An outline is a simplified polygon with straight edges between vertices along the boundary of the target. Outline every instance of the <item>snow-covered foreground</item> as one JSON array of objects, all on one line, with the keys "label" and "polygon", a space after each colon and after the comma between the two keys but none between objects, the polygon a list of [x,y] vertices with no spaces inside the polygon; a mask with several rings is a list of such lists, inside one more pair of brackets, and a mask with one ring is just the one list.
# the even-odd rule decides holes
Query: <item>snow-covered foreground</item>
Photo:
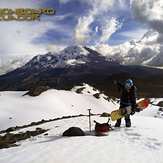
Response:
[{"label": "snow-covered foreground", "polygon": [[[19,162],[24,163],[70,163],[74,162],[79,163],[87,162],[92,163],[104,163],[108,162],[115,163],[139,163],[137,162],[146,163],[162,163],[163,157],[163,118],[155,118],[159,108],[154,106],[149,106],[146,110],[131,117],[132,121],[132,128],[125,128],[124,121],[123,122],[122,127],[110,132],[108,136],[100,137],[94,136],[94,133],[89,133],[88,121],[88,117],[82,117],[66,119],[45,123],[41,125],[26,128],[13,132],[15,133],[24,132],[28,130],[33,130],[39,127],[49,130],[45,136],[44,134],[16,143],[20,146],[0,150],[0,163],[15,163]],[[33,121],[39,121],[42,119],[47,119],[69,115],[88,114],[88,109],[91,108],[93,113],[109,112],[119,107],[118,105],[112,102],[108,102],[102,94],[100,95],[100,99],[95,98],[92,94],[98,93],[86,85],[86,88],[83,92],[83,94],[78,94],[73,91],[64,91],[50,90],[37,97],[21,96],[26,92],[0,92],[0,129],[5,129],[9,127],[31,123]],[[62,133],[67,129],[74,126],[75,127],[79,127],[87,133],[87,136],[81,137],[62,137]],[[103,123],[103,122],[107,122],[107,118],[97,117],[99,116],[94,116],[91,118],[92,122],[92,129],[94,129],[94,125],[93,120]],[[111,125],[115,125],[113,121]]]},{"label": "snow-covered foreground", "polygon": [[0,130],[1,130],[18,125],[22,125],[30,123],[34,121],[39,121],[42,119],[49,119],[68,115],[87,114],[88,114],[88,109],[92,109],[94,114],[95,113],[109,112],[115,108],[119,107],[111,102],[109,102],[103,98],[97,99],[90,94],[78,94],[72,91],[66,91],[50,90],[46,92],[45,92],[39,96],[35,97],[25,96],[21,96],[26,93],[24,92],[1,92],[0,95]]},{"label": "snow-covered foreground", "polygon": [[[163,120],[155,118],[139,116],[134,116],[132,119],[132,128],[125,128],[123,123],[121,128],[110,132],[108,136],[99,137],[92,135],[81,137],[62,137],[61,135],[63,131],[72,126],[77,126],[82,128],[83,130],[88,131],[88,117],[76,118],[47,123],[39,126],[39,127],[46,128],[50,129],[47,136],[43,135],[38,136],[27,140],[20,143],[22,145],[14,148],[0,150],[0,163],[15,163],[19,162],[26,163],[55,163],[53,162],[62,163],[70,163],[74,162],[79,163],[87,162],[92,163],[107,163],[105,162],[118,163],[120,162],[125,163],[139,163],[137,162],[146,163],[162,163],[163,157],[162,152],[163,154]],[[94,118],[95,120],[106,122],[106,118],[92,117],[92,122]]]}]

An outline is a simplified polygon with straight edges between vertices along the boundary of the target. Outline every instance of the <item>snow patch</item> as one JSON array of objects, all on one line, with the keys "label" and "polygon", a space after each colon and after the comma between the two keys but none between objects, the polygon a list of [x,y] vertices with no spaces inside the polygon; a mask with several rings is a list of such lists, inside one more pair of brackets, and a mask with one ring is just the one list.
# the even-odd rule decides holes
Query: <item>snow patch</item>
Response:
[{"label": "snow patch", "polygon": [[107,101],[103,99],[99,100],[94,97],[87,94],[78,94],[72,91],[70,91],[48,90],[40,95],[40,96],[35,97],[25,96],[21,96],[26,93],[24,92],[1,92],[0,101],[1,110],[0,111],[0,130],[2,130],[12,126],[28,124],[34,121],[39,121],[42,119],[49,119],[69,115],[88,114],[88,109],[90,109],[91,108],[94,113],[110,112],[113,108],[117,108],[117,106],[112,103]]}]

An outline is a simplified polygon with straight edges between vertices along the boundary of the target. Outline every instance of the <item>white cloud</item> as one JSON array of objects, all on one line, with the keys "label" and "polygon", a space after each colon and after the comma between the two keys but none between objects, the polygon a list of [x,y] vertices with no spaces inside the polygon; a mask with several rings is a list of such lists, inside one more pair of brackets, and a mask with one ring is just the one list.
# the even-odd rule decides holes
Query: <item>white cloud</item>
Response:
[{"label": "white cloud", "polygon": [[52,44],[48,44],[47,47],[47,51],[54,52],[55,53],[59,53],[57,52],[64,50],[62,49],[66,48],[66,45],[60,45]]},{"label": "white cloud", "polygon": [[[77,43],[84,44],[90,41],[89,39],[90,39],[92,35],[91,34],[92,31],[91,30],[90,25],[95,21],[97,17],[101,15],[101,17],[104,16],[105,12],[109,11],[109,9],[111,9],[114,3],[114,0],[100,0],[102,1],[96,0],[87,0],[89,1],[84,0],[92,6],[92,7],[88,13],[86,15],[79,18],[77,26],[76,26],[74,34],[75,40]],[[114,28],[117,26],[112,24],[116,23],[114,22],[116,21],[112,19],[112,22],[104,21],[102,24],[102,36],[100,41],[103,41],[107,39],[108,38],[104,38],[104,34],[109,36],[111,34],[111,30],[113,33],[113,30],[115,31],[115,29],[112,28]],[[106,29],[108,26],[112,30]]]},{"label": "white cloud", "polygon": [[[4,39],[0,39],[0,55],[7,56],[16,56],[31,55],[35,55],[39,53],[45,53],[47,50],[46,44],[37,44],[33,41],[40,37],[44,34],[51,29],[60,29],[60,26],[54,25],[54,24],[51,17],[50,17],[45,20],[41,21],[27,22],[18,22],[14,21],[10,22],[0,22],[0,37]],[[0,3],[1,8],[40,8],[43,2],[44,1],[22,0],[13,0],[15,1],[7,0],[1,0]],[[63,19],[64,16],[60,17],[58,15],[57,19]]]},{"label": "white cloud", "polygon": [[100,53],[105,56],[113,56],[115,52],[116,51],[112,48],[114,47],[112,47],[107,44],[98,44],[100,45],[96,45],[95,51],[96,50]]},{"label": "white cloud", "polygon": [[101,1],[97,0],[88,0],[91,5],[92,3],[93,9],[96,15],[98,12],[105,12],[109,10],[109,8],[110,10],[112,6],[113,8],[114,0],[99,0]]},{"label": "white cloud", "polygon": [[49,22],[45,23],[45,22],[32,23],[26,22],[27,23],[18,22],[12,23],[14,22],[2,22],[0,28],[0,34],[2,39],[0,41],[1,47],[0,45],[0,50],[1,54],[6,55],[24,55],[31,54],[33,55],[44,51],[44,47],[42,45],[38,45],[34,43],[33,44],[33,40],[37,38],[43,34],[47,31],[47,29],[53,28],[53,24],[52,24]]},{"label": "white cloud", "polygon": [[134,46],[129,43],[131,42],[125,42],[125,43],[118,45],[111,46],[107,44],[100,44],[96,46],[96,50],[102,54],[102,55],[107,56],[114,56],[118,54],[118,57],[126,57],[124,56],[128,55],[129,50],[134,47]]},{"label": "white cloud", "polygon": [[146,23],[152,28],[156,30],[160,33],[163,33],[163,1],[161,0],[132,0],[132,8],[134,12],[134,14],[136,18],[144,23]]},{"label": "white cloud", "polygon": [[107,42],[108,40],[112,35],[113,34],[120,28],[121,28],[121,24],[122,25],[118,20],[117,22],[117,19],[112,17],[111,19],[106,19],[103,21],[103,25],[101,27],[101,31],[102,33],[100,38],[99,39],[99,44],[102,44]]},{"label": "white cloud", "polygon": [[94,20],[93,16],[91,13],[90,15],[82,17],[79,18],[78,23],[75,29],[75,34],[74,32],[75,36],[75,42],[77,42],[77,44],[81,44],[85,43],[89,40],[90,36],[89,34],[91,30],[90,29],[89,27],[90,25]]}]

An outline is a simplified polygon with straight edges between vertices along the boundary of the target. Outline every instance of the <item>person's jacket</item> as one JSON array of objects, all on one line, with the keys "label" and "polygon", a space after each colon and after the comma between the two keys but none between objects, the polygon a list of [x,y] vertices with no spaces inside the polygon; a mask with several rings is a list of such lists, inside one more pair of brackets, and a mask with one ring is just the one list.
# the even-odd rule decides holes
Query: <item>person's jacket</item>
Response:
[{"label": "person's jacket", "polygon": [[120,100],[120,108],[127,107],[127,106],[131,106],[133,110],[134,110],[136,106],[137,90],[136,86],[135,85],[130,88],[132,89],[128,90],[126,89],[124,84],[118,82],[117,85],[118,85],[118,89],[121,93]]}]

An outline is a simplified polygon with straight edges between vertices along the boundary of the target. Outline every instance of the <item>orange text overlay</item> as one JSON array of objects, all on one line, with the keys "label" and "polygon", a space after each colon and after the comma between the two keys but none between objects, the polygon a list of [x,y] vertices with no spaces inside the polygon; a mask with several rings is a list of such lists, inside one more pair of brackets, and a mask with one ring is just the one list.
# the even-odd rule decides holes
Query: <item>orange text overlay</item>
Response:
[{"label": "orange text overlay", "polygon": [[51,8],[44,8],[38,9],[22,8],[12,9],[6,8],[2,8],[4,9],[0,9],[0,21],[14,21],[12,20],[21,21],[31,21],[40,20],[40,17],[43,15],[55,15],[56,11],[55,9]]}]

